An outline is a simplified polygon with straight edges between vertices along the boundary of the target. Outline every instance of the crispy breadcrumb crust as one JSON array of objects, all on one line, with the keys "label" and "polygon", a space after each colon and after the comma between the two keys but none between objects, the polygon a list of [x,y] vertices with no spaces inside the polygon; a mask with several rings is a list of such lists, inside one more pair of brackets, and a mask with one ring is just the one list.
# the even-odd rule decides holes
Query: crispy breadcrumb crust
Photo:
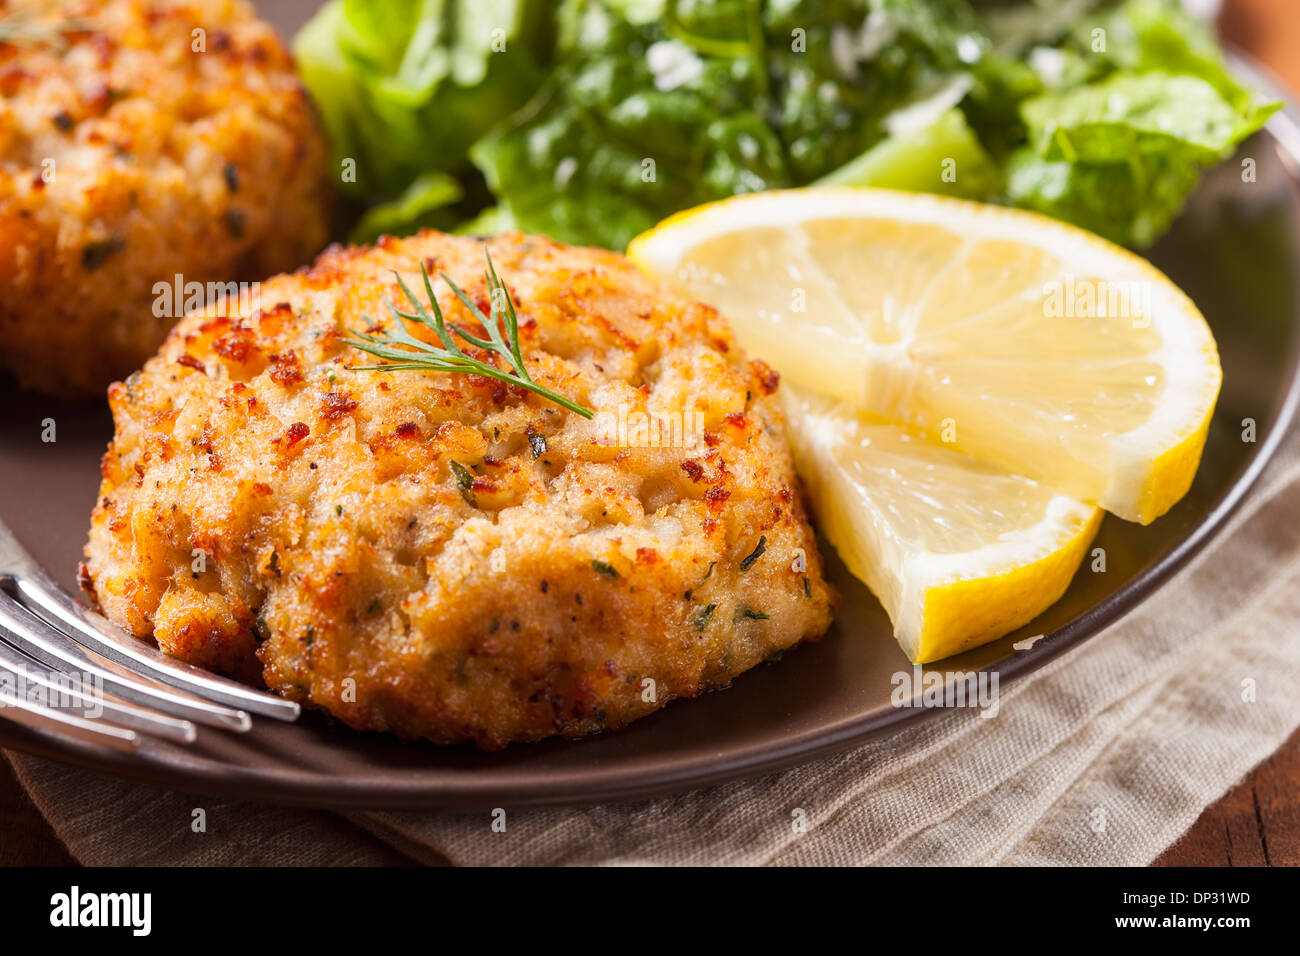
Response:
[{"label": "crispy breadcrumb crust", "polygon": [[[264,309],[243,321],[197,314],[184,320],[142,372],[109,389],[117,433],[104,458],[101,498],[93,516],[83,580],[110,618],[188,662],[252,678],[295,700],[323,707],[353,727],[488,748],[560,734],[573,737],[623,725],[674,700],[721,686],[764,659],[826,631],[834,606],[787,444],[774,371],[760,361],[745,361],[726,322],[709,306],[684,302],[616,254],[510,233],[487,243],[519,312],[521,349],[534,380],[598,412],[590,422],[528,391],[481,376],[349,370],[375,360],[340,341],[346,330],[392,326],[383,298],[402,301],[393,270],[420,289],[419,265],[446,273],[486,310],[485,253],[481,241],[429,233],[366,248],[331,248],[309,269],[264,283]],[[687,422],[673,447],[626,447],[654,441],[637,424],[674,418]],[[434,287],[448,321],[475,328],[469,312],[439,280]]]},{"label": "crispy breadcrumb crust", "polygon": [[27,387],[61,395],[94,395],[151,356],[184,309],[155,314],[155,283],[254,280],[307,262],[328,241],[329,155],[318,123],[282,40],[243,3],[230,0],[70,0],[57,4],[0,1],[0,17],[40,7],[39,23],[51,29],[47,42],[0,42],[0,334],[5,344],[0,360]]}]

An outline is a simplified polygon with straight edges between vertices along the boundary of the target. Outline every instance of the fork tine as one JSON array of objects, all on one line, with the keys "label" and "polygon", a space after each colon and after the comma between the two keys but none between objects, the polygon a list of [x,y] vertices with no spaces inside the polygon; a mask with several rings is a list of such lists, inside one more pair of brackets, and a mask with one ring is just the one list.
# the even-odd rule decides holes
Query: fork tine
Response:
[{"label": "fork tine", "polygon": [[301,714],[300,704],[209,673],[170,658],[155,648],[133,638],[104,618],[73,600],[61,587],[39,568],[30,568],[7,578],[40,616],[50,618],[50,625],[59,622],[75,630],[73,638],[114,662],[136,673],[141,673],[157,681],[219,703],[283,721],[295,721]]},{"label": "fork tine", "polygon": [[46,703],[49,709],[81,711],[80,717],[94,720],[85,712],[99,710],[99,717],[108,723],[184,743],[192,743],[196,738],[196,730],[193,722],[178,719],[124,702],[118,702],[82,689],[83,682],[78,678],[50,671],[35,663],[6,641],[12,638],[5,628],[0,627],[0,673],[46,688],[52,695],[67,698],[73,706],[65,708]]},{"label": "fork tine", "polygon": [[95,657],[72,639],[26,608],[4,590],[0,588],[0,626],[6,629],[12,641],[24,652],[56,670],[68,668],[85,672],[103,681],[117,695],[174,716],[216,727],[243,732],[251,728],[251,719],[245,711],[210,702],[185,692],[173,689],[131,671],[113,661]]},{"label": "fork tine", "polygon": [[5,688],[0,686],[0,716],[33,729],[74,738],[83,742],[105,746],[120,752],[130,753],[134,751],[139,741],[138,735],[133,731],[54,710],[36,704]]}]

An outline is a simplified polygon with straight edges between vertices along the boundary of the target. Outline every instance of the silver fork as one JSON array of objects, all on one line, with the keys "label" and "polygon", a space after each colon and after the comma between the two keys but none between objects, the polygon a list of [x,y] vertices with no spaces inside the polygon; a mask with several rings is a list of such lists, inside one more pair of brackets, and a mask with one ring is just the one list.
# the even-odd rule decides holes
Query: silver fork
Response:
[{"label": "silver fork", "polygon": [[171,659],[152,646],[137,640],[98,614],[77,602],[42,570],[0,522],[0,717],[41,731],[124,752],[135,751],[146,735],[186,744],[196,740],[196,724],[242,733],[252,727],[251,713],[288,722],[300,716],[300,705]]}]

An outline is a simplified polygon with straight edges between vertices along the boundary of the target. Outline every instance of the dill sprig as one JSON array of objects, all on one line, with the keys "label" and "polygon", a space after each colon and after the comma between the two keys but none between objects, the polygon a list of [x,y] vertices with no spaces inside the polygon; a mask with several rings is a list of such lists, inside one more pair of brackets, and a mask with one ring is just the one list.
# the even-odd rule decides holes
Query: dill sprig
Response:
[{"label": "dill sprig", "polygon": [[[394,269],[398,285],[414,311],[404,311],[385,296],[384,301],[397,321],[391,334],[377,335],[349,329],[354,337],[345,340],[351,346],[386,360],[386,364],[370,366],[351,366],[350,370],[383,371],[418,370],[480,375],[523,387],[587,418],[594,417],[592,411],[533,381],[527,370],[520,351],[517,313],[508,291],[497,275],[489,253],[485,250],[487,261],[486,281],[489,289],[490,314],[486,315],[445,273],[438,273],[454,294],[487,331],[488,339],[477,336],[461,326],[445,322],[427,270],[421,263],[421,274],[428,299],[428,308],[420,301]],[[467,355],[455,341],[455,336],[503,358],[512,371],[505,371],[488,362]],[[442,344],[440,348],[417,339],[405,328],[405,321],[419,322],[432,330]]]}]

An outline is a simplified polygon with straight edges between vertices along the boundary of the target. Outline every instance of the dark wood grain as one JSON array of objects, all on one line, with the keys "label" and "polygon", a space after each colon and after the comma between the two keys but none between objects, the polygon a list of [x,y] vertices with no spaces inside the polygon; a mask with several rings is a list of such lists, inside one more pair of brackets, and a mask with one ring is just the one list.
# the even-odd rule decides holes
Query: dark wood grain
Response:
[{"label": "dark wood grain", "polygon": [[1259,766],[1219,801],[1207,809],[1188,832],[1154,863],[1159,866],[1300,866],[1300,732],[1296,732],[1281,749]]}]

